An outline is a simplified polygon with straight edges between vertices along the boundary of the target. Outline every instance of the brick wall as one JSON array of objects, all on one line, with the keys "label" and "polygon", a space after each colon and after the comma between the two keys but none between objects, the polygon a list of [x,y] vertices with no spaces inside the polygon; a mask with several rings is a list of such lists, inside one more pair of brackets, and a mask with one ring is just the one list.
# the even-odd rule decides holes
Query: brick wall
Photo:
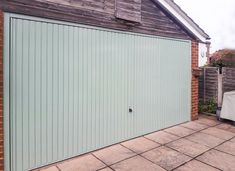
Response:
[{"label": "brick wall", "polygon": [[[194,120],[198,119],[198,93],[199,95],[198,91],[198,87],[199,81],[198,83],[198,78],[196,78],[196,77],[192,75],[192,81],[191,94],[192,92],[191,99],[191,119]],[[194,68],[198,68],[198,42],[194,41],[192,41],[192,71]]]},{"label": "brick wall", "polygon": [[0,171],[2,171],[4,170],[3,165],[4,164],[3,157],[4,157],[3,152],[4,152],[3,143],[4,142],[3,139],[3,13],[0,9]]}]

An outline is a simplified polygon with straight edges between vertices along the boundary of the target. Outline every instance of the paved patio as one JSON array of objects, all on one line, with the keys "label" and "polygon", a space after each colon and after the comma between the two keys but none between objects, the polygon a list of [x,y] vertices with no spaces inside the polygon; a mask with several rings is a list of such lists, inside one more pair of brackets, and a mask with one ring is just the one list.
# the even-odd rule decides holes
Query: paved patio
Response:
[{"label": "paved patio", "polygon": [[235,171],[235,127],[229,124],[216,121],[214,117],[202,115],[199,120],[182,124],[171,128],[166,129],[125,142],[118,144],[72,159],[41,169],[40,171],[94,171],[98,170],[103,171],[163,171],[167,170],[184,171],[219,171],[217,170],[231,171]]}]

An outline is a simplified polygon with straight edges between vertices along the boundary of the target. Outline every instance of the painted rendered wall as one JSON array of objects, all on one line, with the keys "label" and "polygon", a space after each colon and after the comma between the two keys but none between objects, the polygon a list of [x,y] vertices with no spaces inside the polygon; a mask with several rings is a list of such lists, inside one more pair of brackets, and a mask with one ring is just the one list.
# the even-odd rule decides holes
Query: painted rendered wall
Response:
[{"label": "painted rendered wall", "polygon": [[208,59],[207,56],[207,45],[204,43],[199,43],[199,50],[198,55],[199,59],[198,63],[199,61],[198,66],[200,67],[206,65]]}]

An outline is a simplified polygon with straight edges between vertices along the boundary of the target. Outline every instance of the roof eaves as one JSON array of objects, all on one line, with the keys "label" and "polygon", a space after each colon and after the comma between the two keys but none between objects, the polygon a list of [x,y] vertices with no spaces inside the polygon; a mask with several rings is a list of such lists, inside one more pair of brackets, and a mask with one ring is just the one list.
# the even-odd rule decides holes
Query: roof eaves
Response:
[{"label": "roof eaves", "polygon": [[193,19],[188,16],[173,0],[153,0],[167,10],[172,16],[176,19],[189,31],[202,42],[206,42],[211,39],[210,38],[208,34],[197,24],[193,21]]}]

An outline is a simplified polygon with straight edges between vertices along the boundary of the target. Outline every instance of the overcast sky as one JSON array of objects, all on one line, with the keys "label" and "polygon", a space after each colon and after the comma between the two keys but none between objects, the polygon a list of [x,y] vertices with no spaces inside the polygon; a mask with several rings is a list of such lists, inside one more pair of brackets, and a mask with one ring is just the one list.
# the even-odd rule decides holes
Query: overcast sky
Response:
[{"label": "overcast sky", "polygon": [[174,0],[196,23],[200,25],[200,26],[211,38],[211,52],[213,52],[219,49],[226,48],[234,48],[235,50],[235,0]]}]

